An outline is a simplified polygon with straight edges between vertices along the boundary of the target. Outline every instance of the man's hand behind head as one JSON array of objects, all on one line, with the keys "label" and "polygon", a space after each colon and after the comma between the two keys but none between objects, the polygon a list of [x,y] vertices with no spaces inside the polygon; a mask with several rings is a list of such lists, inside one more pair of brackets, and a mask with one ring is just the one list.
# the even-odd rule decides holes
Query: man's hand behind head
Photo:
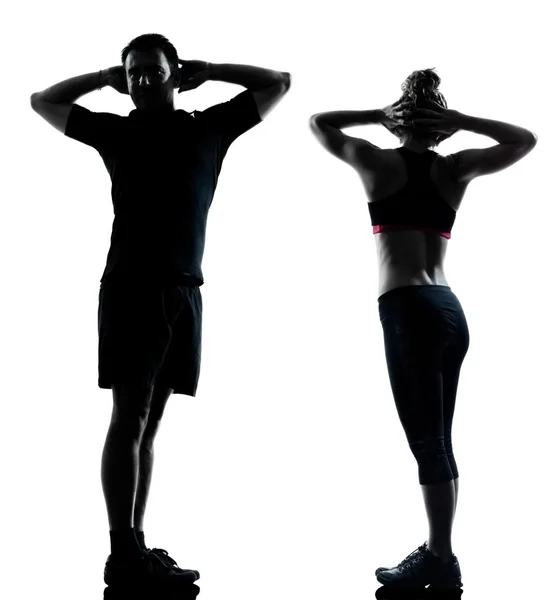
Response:
[{"label": "man's hand behind head", "polygon": [[126,74],[124,66],[116,66],[108,69],[108,73],[107,80],[109,85],[119,93],[129,95],[129,90],[128,90]]}]

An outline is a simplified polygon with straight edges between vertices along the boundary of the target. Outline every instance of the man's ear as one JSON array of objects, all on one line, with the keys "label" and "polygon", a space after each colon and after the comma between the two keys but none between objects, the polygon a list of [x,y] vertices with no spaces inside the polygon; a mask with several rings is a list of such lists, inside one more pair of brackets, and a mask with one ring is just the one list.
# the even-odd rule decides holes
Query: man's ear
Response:
[{"label": "man's ear", "polygon": [[175,71],[172,72],[172,76],[173,80],[174,88],[179,88],[181,84],[181,75],[179,67],[177,67]]}]

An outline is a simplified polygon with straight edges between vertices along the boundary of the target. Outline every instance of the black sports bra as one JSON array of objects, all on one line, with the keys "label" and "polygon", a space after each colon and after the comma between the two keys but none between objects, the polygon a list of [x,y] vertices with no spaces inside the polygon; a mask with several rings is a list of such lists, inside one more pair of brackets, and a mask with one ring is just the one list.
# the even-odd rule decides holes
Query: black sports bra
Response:
[{"label": "black sports bra", "polygon": [[374,234],[386,231],[408,229],[413,229],[437,232],[442,236],[450,239],[456,213],[438,193],[433,182],[428,175],[433,161],[438,154],[430,150],[420,154],[403,147],[397,148],[407,165],[408,180],[404,188],[388,197],[368,204]]}]

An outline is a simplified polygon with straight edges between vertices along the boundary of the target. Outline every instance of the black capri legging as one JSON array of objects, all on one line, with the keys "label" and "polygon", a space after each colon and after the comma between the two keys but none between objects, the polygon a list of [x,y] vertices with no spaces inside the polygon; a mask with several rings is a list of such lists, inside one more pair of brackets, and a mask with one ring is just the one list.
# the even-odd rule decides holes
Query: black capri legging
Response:
[{"label": "black capri legging", "polygon": [[384,335],[385,351],[391,385],[399,417],[412,452],[418,463],[420,485],[446,482],[458,477],[458,471],[452,448],[451,432],[460,370],[469,346],[469,330],[463,309],[458,299],[448,286],[436,285],[413,285],[390,290],[379,297],[379,313]]}]

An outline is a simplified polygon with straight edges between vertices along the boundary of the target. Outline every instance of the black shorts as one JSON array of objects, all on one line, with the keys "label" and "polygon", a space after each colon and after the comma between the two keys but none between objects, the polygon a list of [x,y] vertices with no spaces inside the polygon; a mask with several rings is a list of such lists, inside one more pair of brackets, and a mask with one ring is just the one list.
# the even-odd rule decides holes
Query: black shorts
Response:
[{"label": "black shorts", "polygon": [[110,389],[113,384],[161,385],[173,389],[175,394],[195,395],[199,377],[201,353],[202,301],[199,287],[173,284],[155,284],[140,282],[111,281],[100,284],[98,318],[99,342],[99,388]]}]

